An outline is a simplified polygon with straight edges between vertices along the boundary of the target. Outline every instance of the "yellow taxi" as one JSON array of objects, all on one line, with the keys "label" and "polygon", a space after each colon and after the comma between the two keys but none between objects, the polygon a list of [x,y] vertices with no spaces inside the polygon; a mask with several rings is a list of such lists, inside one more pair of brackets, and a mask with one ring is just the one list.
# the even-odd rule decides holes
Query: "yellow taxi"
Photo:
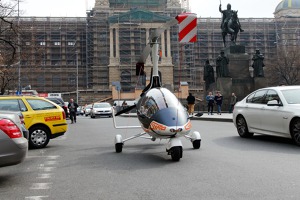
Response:
[{"label": "yellow taxi", "polygon": [[68,126],[66,120],[66,116],[64,110],[58,105],[46,99],[41,97],[27,96],[0,96],[0,113],[2,109],[3,110],[17,111],[21,111],[24,117],[25,126],[29,131],[29,146],[32,148],[43,148],[48,145],[49,140],[63,135],[67,130]]}]

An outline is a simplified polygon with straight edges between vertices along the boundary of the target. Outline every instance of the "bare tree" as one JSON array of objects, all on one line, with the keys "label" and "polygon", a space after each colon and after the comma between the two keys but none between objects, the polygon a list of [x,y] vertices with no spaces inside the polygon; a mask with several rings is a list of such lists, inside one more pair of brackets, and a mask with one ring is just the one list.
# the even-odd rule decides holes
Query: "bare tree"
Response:
[{"label": "bare tree", "polygon": [[287,85],[295,85],[300,84],[300,50],[294,47],[282,46],[284,47],[279,47],[277,50],[277,54],[275,58],[268,62],[268,66],[267,64],[268,69],[267,71],[268,77],[267,77],[271,85],[278,85],[282,84]]},{"label": "bare tree", "polygon": [[14,80],[15,68],[15,63],[17,62],[17,58],[18,33],[18,28],[16,18],[14,17],[16,5],[14,5],[7,3],[3,3],[3,1],[0,1],[0,95],[3,95],[6,89],[9,85],[12,80]]}]

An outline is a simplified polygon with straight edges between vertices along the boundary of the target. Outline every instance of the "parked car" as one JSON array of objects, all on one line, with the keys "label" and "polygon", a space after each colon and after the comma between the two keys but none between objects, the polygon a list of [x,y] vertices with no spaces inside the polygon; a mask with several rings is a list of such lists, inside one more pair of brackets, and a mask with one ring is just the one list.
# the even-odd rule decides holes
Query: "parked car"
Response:
[{"label": "parked car", "polygon": [[66,118],[69,118],[70,114],[68,106],[69,104],[69,102],[64,102],[64,104],[66,108],[66,114],[68,117]]},{"label": "parked car", "polygon": [[62,98],[56,97],[47,97],[45,98],[55,103],[63,108],[66,114],[66,118],[69,118],[68,108],[67,106],[69,105],[65,105],[65,103]]},{"label": "parked car", "polygon": [[90,105],[85,106],[84,111],[84,115],[86,116],[90,115],[91,107],[92,109],[92,104],[88,104]]},{"label": "parked car", "polygon": [[80,105],[77,109],[76,115],[83,115],[83,107],[81,106]]},{"label": "parked car", "polygon": [[[24,117],[21,111],[14,111],[0,110],[0,117],[10,117],[10,119],[12,119],[21,129],[24,137],[27,139],[29,138],[29,132],[27,128],[26,129],[25,124]],[[19,120],[15,119],[16,114],[19,118]],[[19,122],[20,120],[20,124]]]},{"label": "parked car", "polygon": [[51,101],[41,97],[25,96],[0,96],[0,110],[21,111],[24,116],[25,126],[29,131],[29,146],[32,148],[41,148],[46,147],[50,139],[58,137],[64,134],[67,130],[66,115],[64,110],[59,106]]},{"label": "parked car", "polygon": [[300,86],[280,86],[276,87],[270,87],[257,90],[253,92],[240,101],[234,106],[233,117],[233,122],[237,129],[238,133],[241,137],[252,137],[254,133],[261,134],[292,138],[295,143],[300,146]]},{"label": "parked car", "polygon": [[15,165],[21,163],[25,158],[27,154],[28,150],[28,140],[24,136],[22,133],[22,124],[18,114],[14,113],[7,113],[1,112],[0,117],[0,167]]},{"label": "parked car", "polygon": [[90,114],[91,118],[95,118],[97,116],[105,116],[112,117],[112,107],[109,103],[103,102],[101,103],[94,103],[91,109]]}]

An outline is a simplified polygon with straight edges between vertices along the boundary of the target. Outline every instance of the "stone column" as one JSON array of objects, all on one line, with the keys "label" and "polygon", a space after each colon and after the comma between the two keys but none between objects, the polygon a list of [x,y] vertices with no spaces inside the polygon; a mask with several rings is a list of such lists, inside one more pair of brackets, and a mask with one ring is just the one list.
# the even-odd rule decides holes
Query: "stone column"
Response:
[{"label": "stone column", "polygon": [[[146,28],[146,46],[149,42],[149,28]],[[151,65],[151,60],[150,55],[149,55],[146,60],[145,63],[147,65]]]},{"label": "stone column", "polygon": [[164,31],[161,35],[161,44],[162,58],[165,58],[165,33]]},{"label": "stone column", "polygon": [[114,29],[116,30],[116,35],[115,33],[116,41],[116,58],[119,62],[120,57],[120,53],[119,46],[120,45],[119,42],[119,28]]},{"label": "stone column", "polygon": [[109,46],[110,48],[109,51],[110,49],[109,54],[110,59],[114,58],[114,32],[113,28],[110,28],[109,31]]},{"label": "stone column", "polygon": [[171,48],[170,33],[170,29],[167,29],[167,61],[170,65],[172,63]]}]

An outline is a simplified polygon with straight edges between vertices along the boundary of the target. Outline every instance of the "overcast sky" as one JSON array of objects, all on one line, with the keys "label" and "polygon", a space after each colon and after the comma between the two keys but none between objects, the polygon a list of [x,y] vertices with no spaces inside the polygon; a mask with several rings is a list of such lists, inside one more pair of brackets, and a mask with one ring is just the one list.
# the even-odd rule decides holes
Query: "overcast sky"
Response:
[{"label": "overcast sky", "polygon": [[[86,10],[91,9],[94,5],[95,0],[20,0],[20,9],[23,16],[53,16],[72,17],[85,17]],[[230,2],[232,6],[232,10],[239,10],[238,14],[240,18],[243,17],[247,18],[252,17],[254,18],[259,17],[273,17],[273,13],[276,7],[281,0],[222,0],[222,10],[226,9],[226,5]],[[218,10],[220,0],[190,0],[190,5],[192,12],[197,13],[197,16],[205,18],[208,17],[215,17],[220,18],[221,14]],[[13,1],[18,1],[16,0],[10,0]]]}]

